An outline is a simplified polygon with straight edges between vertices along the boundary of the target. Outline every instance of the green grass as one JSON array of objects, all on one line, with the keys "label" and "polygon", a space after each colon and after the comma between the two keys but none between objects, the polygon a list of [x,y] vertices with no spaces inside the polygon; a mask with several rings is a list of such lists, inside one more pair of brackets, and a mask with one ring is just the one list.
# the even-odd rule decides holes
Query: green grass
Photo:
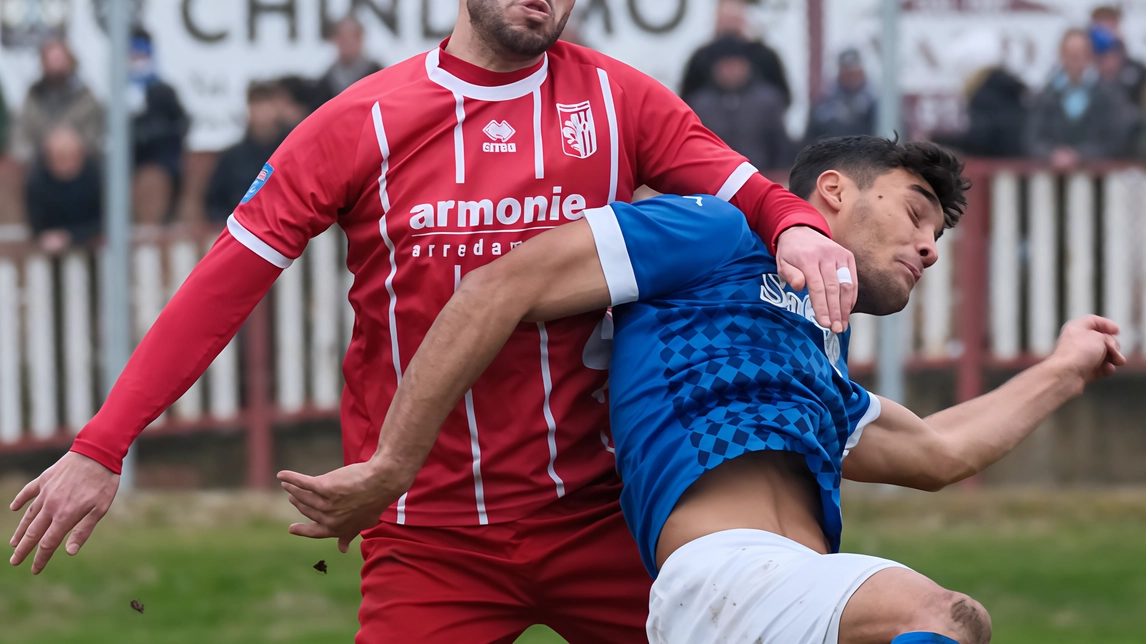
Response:
[{"label": "green grass", "polygon": [[[350,642],[356,629],[359,556],[338,554],[332,543],[299,539],[285,534],[290,508],[281,497],[227,497],[212,495],[149,495],[120,502],[78,558],[60,554],[39,577],[31,577],[27,567],[0,566],[0,640],[6,643],[119,643],[126,644]],[[945,586],[974,595],[993,613],[997,641],[1004,644],[1143,643],[1146,616],[1146,495],[998,496],[956,494],[937,497],[846,497],[848,525],[844,548],[896,559],[930,576]],[[520,643],[551,644],[562,640],[540,629],[525,633]],[[6,540],[16,521],[5,510],[0,525]],[[330,573],[322,576],[310,567],[321,558],[328,562]],[[147,605],[143,616],[128,607],[133,598]]]}]

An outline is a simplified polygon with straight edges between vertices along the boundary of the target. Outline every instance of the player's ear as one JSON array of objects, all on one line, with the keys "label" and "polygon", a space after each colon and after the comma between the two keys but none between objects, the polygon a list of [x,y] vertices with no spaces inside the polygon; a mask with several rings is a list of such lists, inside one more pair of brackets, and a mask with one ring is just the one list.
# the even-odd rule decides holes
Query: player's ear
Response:
[{"label": "player's ear", "polygon": [[843,203],[844,183],[842,174],[835,170],[828,170],[821,174],[818,179],[816,185],[816,193],[820,198],[819,200],[827,207],[836,212],[843,208]]}]

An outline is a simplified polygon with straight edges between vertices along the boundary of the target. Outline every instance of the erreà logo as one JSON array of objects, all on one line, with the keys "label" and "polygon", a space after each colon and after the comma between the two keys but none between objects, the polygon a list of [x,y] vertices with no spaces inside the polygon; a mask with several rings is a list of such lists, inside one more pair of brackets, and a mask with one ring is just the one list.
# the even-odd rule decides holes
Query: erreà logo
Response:
[{"label": "erre\u00e0 logo", "polygon": [[507,143],[516,132],[507,121],[502,121],[492,120],[485,127],[483,131],[491,141],[483,142],[483,152],[495,152],[499,153],[510,152],[516,152],[516,143]]}]

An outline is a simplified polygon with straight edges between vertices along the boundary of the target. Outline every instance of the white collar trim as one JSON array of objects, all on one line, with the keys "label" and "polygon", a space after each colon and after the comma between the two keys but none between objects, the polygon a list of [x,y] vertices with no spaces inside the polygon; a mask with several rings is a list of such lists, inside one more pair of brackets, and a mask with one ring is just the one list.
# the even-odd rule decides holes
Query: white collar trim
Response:
[{"label": "white collar trim", "polygon": [[435,48],[426,55],[426,68],[429,79],[433,82],[454,93],[473,100],[497,102],[516,99],[529,95],[538,89],[547,78],[548,68],[548,55],[544,55],[541,67],[531,75],[514,83],[497,86],[481,86],[466,82],[450,73],[440,67],[440,48]]}]

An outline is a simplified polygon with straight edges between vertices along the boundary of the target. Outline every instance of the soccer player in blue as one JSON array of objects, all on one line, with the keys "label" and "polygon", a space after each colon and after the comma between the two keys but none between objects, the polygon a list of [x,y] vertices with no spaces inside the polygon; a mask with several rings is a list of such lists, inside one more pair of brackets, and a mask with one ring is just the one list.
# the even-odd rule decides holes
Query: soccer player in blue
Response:
[{"label": "soccer player in blue", "polygon": [[[649,571],[654,577],[647,631],[653,644],[732,642],[771,644],[906,644],[917,642],[984,644],[990,640],[991,622],[982,605],[896,563],[863,555],[838,553],[841,532],[840,483],[845,478],[934,491],[981,471],[1011,450],[1057,407],[1124,363],[1113,322],[1093,316],[1068,323],[1052,356],[989,394],[923,419],[851,382],[847,368],[848,332],[836,334],[816,324],[807,293],[781,281],[774,260],[736,209],[712,196],[667,197],[587,211],[584,220],[548,231],[465,278],[413,357],[385,421],[376,459],[317,478],[314,490],[291,490],[301,502],[324,507],[317,521],[340,535],[377,515],[370,498],[387,498],[387,464],[417,465],[428,454],[440,425],[510,335],[546,321],[613,309],[610,405],[617,464],[625,486],[620,503]],[[885,315],[902,309],[925,269],[937,262],[936,239],[961,218],[968,186],[957,158],[930,143],[899,144],[875,137],[851,137],[818,142],[801,154],[791,172],[791,189],[822,212],[837,242],[854,253],[858,275],[838,267],[842,283],[858,287],[857,312]],[[594,339],[586,338],[589,365]]]}]

